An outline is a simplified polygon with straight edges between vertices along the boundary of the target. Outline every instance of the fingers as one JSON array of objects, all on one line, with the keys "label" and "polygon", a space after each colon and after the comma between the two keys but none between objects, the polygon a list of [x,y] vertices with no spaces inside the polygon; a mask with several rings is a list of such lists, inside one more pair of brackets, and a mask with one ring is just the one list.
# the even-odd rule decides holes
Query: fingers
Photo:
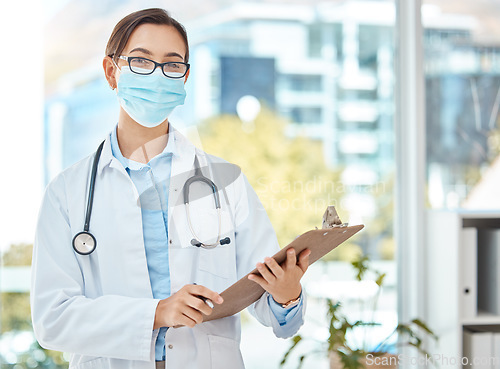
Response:
[{"label": "fingers", "polygon": [[263,288],[267,290],[269,284],[268,283],[263,277],[253,274],[248,275],[248,279],[253,281],[260,285]]},{"label": "fingers", "polygon": [[189,307],[206,315],[210,315],[211,314],[213,309],[200,297],[190,295],[187,299],[186,303]]},{"label": "fingers", "polygon": [[276,277],[267,267],[266,265],[261,263],[257,263],[257,269],[265,280],[269,283],[273,283],[275,281]]},{"label": "fingers", "polygon": [[286,265],[287,269],[290,269],[294,267],[297,263],[296,254],[294,249],[293,248],[289,248],[286,253]]},{"label": "fingers", "polygon": [[187,315],[183,313],[176,318],[176,322],[175,325],[172,325],[172,328],[178,328],[186,326],[192,328],[197,324],[196,320],[193,319]]},{"label": "fingers", "polygon": [[208,306],[212,301],[220,305],[224,301],[219,294],[203,286],[191,284],[192,285],[186,285],[169,297],[160,301],[155,312],[155,318],[154,329],[161,327],[178,327],[183,326],[192,327],[203,322],[203,315],[211,315],[214,306]]},{"label": "fingers", "polygon": [[223,298],[217,293],[211,290],[204,286],[200,285],[190,285],[189,293],[197,297],[200,296],[208,299],[215,303],[220,304],[224,303],[223,302]]},{"label": "fingers", "polygon": [[275,259],[270,257],[266,257],[265,260],[265,264],[270,270],[274,276],[279,278],[283,276],[284,274],[284,272],[281,266],[277,263]]},{"label": "fingers", "polygon": [[188,307],[185,308],[183,312],[183,316],[184,316],[191,320],[191,322],[186,322],[189,324],[185,324],[191,327],[201,323],[202,323],[203,319],[203,316],[199,311],[188,306]]},{"label": "fingers", "polygon": [[299,256],[299,260],[298,265],[303,272],[305,273],[309,265],[309,257],[311,253],[311,250],[307,249],[306,249],[302,251]]}]

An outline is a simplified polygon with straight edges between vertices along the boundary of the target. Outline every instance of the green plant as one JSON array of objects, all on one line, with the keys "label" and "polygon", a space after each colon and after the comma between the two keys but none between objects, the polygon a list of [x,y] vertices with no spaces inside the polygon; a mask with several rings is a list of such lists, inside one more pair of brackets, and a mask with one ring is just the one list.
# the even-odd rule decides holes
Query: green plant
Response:
[{"label": "green plant", "polygon": [[[371,318],[367,321],[362,320],[350,321],[346,315],[342,313],[342,306],[340,302],[336,302],[326,298],[329,336],[326,342],[322,342],[319,349],[307,353],[298,357],[298,369],[302,367],[305,358],[310,354],[321,352],[329,356],[337,355],[343,369],[360,369],[365,368],[365,360],[368,354],[379,357],[394,351],[396,345],[393,341],[399,339],[398,345],[407,345],[416,348],[420,354],[432,357],[423,348],[424,337],[428,336],[436,340],[439,339],[426,324],[419,319],[414,319],[409,323],[399,323],[391,333],[371,349],[367,347],[366,340],[369,328],[380,325],[374,318],[386,274],[370,268],[368,255],[361,255],[351,263],[356,273],[356,280],[360,282],[366,280],[369,273],[375,275],[374,281],[377,286],[377,291],[372,301],[360,301],[366,312],[371,313]],[[282,359],[280,366],[284,365],[298,345],[306,339],[300,335],[295,335],[292,340],[292,344]],[[365,331],[361,334],[364,338],[360,348],[348,340],[349,333],[360,329]]]}]

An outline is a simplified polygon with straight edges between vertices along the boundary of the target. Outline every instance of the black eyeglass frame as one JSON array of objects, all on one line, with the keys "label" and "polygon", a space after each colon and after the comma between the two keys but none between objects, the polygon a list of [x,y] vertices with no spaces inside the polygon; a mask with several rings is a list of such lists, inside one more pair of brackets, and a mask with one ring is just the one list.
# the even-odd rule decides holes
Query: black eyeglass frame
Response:
[{"label": "black eyeglass frame", "polygon": [[[190,68],[190,64],[189,63],[181,62],[171,62],[159,63],[153,60],[147,58],[141,57],[131,57],[120,55],[119,58],[128,62],[129,67],[132,72],[141,75],[148,75],[153,74],[157,67],[161,67],[160,68],[165,77],[170,78],[177,79],[185,77]],[[150,73],[139,73],[134,71],[132,65],[131,67],[131,60],[135,59],[139,59],[146,60],[153,63],[155,66]],[[181,76],[173,77],[166,74],[163,68],[163,66],[168,65],[170,64],[182,64],[186,66],[186,70],[185,71]]]}]

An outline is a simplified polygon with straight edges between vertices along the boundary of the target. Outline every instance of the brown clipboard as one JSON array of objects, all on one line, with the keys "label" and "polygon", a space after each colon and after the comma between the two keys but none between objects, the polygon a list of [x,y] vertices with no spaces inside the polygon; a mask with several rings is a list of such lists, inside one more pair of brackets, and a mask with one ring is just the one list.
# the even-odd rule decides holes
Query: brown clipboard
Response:
[{"label": "brown clipboard", "polygon": [[[332,228],[311,230],[301,235],[295,239],[288,245],[275,254],[273,257],[280,265],[286,258],[286,250],[292,247],[295,249],[297,255],[304,249],[308,248],[312,251],[309,257],[309,264],[313,263],[344,242],[362,229],[365,225],[358,225],[347,227],[336,227]],[[215,304],[212,312],[209,316],[203,315],[203,321],[209,321],[233,315],[239,312],[259,299],[265,291],[261,286],[247,278],[249,274],[261,275],[256,268],[221,293],[224,301],[221,305]]]}]

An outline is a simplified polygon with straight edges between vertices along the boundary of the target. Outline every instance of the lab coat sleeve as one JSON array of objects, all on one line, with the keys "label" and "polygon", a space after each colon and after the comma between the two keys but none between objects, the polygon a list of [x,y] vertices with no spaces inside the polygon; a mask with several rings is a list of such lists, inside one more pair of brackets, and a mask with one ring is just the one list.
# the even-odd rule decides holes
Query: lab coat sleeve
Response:
[{"label": "lab coat sleeve", "polygon": [[84,296],[84,280],[72,246],[72,237],[68,217],[64,177],[60,175],[49,184],[44,194],[38,218],[33,253],[31,291],[31,309],[33,326],[35,335],[41,346],[49,349],[90,356],[149,361],[154,360],[153,324],[157,305],[159,300],[112,295],[103,296],[92,299]]},{"label": "lab coat sleeve", "polygon": [[[245,175],[241,173],[235,184],[236,197],[235,222],[235,235],[237,251],[237,266],[238,278],[242,278],[249,272],[255,268],[257,262],[263,262],[265,257],[274,255],[280,249],[274,229],[264,208],[257,195],[249,183]],[[266,291],[260,299],[248,307],[249,312],[263,325],[272,327],[274,333],[277,337],[286,338],[293,336],[304,322],[306,302],[306,296],[304,292],[302,301],[296,312],[289,317],[282,326],[277,319],[270,305],[271,295]]]},{"label": "lab coat sleeve", "polygon": [[271,295],[268,296],[269,304],[274,315],[277,319],[280,325],[284,325],[288,323],[300,310],[301,306],[303,303],[303,299],[304,291],[302,291],[300,297],[301,299],[298,305],[290,308],[284,308],[273,299]]}]

